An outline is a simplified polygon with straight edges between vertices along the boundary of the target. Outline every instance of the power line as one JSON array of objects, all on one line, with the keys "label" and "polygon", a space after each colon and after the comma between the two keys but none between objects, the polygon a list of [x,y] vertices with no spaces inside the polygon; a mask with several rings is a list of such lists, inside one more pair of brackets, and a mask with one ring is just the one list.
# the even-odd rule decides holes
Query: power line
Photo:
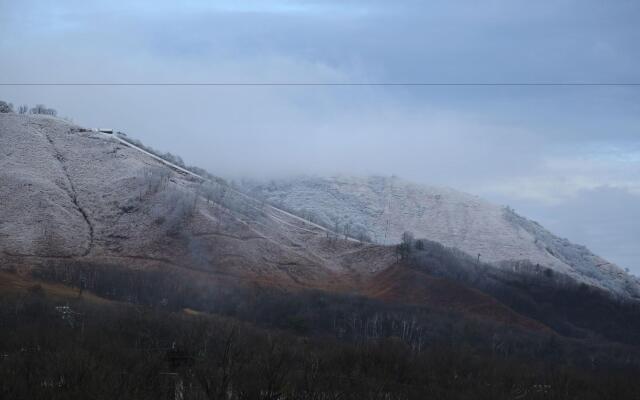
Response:
[{"label": "power line", "polygon": [[630,82],[341,82],[217,82],[13,82],[0,82],[0,86],[182,86],[186,87],[190,86],[251,87],[275,87],[279,86],[304,87],[322,86],[327,87],[362,87],[366,86],[373,87],[445,87],[639,87],[640,83]]}]

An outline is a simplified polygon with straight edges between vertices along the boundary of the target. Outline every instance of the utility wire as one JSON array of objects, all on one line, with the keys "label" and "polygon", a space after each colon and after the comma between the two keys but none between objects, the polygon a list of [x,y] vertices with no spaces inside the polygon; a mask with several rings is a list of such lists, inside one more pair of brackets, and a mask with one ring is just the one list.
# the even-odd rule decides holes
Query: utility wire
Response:
[{"label": "utility wire", "polygon": [[399,87],[436,87],[440,86],[447,87],[567,87],[640,87],[640,83],[630,82],[381,82],[298,82],[110,82],[14,82],[0,82],[0,86],[186,86],[219,86],[256,87],[265,86],[269,87],[286,86],[303,86],[346,87],[374,86]]}]

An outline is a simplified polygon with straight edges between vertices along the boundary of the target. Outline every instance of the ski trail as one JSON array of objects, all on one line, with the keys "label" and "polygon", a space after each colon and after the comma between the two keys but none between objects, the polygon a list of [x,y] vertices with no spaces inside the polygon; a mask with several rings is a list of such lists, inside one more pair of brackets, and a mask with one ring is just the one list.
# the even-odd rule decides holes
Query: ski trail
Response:
[{"label": "ski trail", "polygon": [[[266,208],[273,212],[282,214],[290,218],[311,226],[322,231],[321,233],[304,227],[295,225],[280,218],[257,207],[249,205],[254,209],[259,211],[275,221],[288,225],[297,229],[309,232],[320,236],[324,233],[328,233],[339,236],[339,234],[328,229],[320,225],[281,209],[271,205],[266,205]],[[109,134],[95,129],[94,132],[99,133],[105,136],[113,138],[122,144],[146,155],[175,170],[199,179],[205,182],[210,182],[220,184],[217,182],[213,182],[209,179],[170,162],[122,138],[115,134]],[[260,203],[259,201],[236,189],[227,185],[227,189],[251,202]],[[348,237],[347,240],[352,242],[361,243],[356,239]]]}]

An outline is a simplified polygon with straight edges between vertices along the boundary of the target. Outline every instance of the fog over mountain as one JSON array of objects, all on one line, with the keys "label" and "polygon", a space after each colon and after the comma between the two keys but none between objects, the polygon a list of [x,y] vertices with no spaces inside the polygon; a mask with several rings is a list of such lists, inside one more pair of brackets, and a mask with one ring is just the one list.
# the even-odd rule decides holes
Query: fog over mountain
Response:
[{"label": "fog over mountain", "polygon": [[[281,177],[301,173],[399,176],[418,183],[451,186],[508,206],[639,275],[640,271],[640,233],[634,221],[640,212],[640,90],[636,87],[260,87],[1,86],[0,98],[17,104],[45,103],[84,126],[113,126],[157,148],[182,155],[186,161],[231,179]],[[493,1],[488,4],[437,2],[326,1],[172,2],[135,1],[126,3],[69,1],[53,5],[43,0],[0,3],[0,83],[72,82],[259,82],[335,83],[358,82],[638,82],[638,6],[635,2],[569,1],[559,2]]]}]

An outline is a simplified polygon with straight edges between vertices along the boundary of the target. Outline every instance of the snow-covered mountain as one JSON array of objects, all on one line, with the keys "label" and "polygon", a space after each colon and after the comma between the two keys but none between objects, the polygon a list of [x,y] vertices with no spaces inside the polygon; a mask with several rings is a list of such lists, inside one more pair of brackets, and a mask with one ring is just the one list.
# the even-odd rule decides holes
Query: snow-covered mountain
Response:
[{"label": "snow-covered mountain", "polygon": [[[119,137],[94,131],[52,117],[24,115],[0,112],[0,293],[3,279],[16,273],[28,281],[33,278],[69,283],[73,277],[84,277],[88,290],[113,281],[96,276],[95,271],[110,271],[114,276],[142,271],[169,274],[174,290],[190,286],[197,293],[228,291],[238,288],[273,288],[296,291],[308,289],[353,294],[394,302],[430,306],[534,330],[548,329],[541,323],[518,313],[488,294],[449,280],[430,276],[399,264],[392,247],[339,238],[330,230],[240,192],[213,175],[204,179],[155,156]],[[122,288],[115,284],[108,293],[120,293]]]},{"label": "snow-covered mountain", "polygon": [[[371,277],[394,266],[397,261],[389,244],[397,243],[403,231],[459,249],[482,260],[507,268],[514,266],[507,262],[524,260],[561,272],[578,280],[626,296],[639,297],[638,281],[616,266],[565,239],[558,238],[534,222],[477,197],[448,189],[415,185],[396,178],[308,177],[260,183],[245,183],[242,194],[219,179],[202,180],[112,136],[99,133],[53,118],[0,113],[0,270],[67,268],[71,265],[106,264],[140,268],[172,268],[217,279],[257,282],[283,287],[308,287],[358,291]],[[365,245],[356,240],[336,240],[336,230],[356,238],[369,237],[375,244]]]},{"label": "snow-covered mountain", "polygon": [[244,190],[271,203],[293,211],[317,222],[357,237],[368,237],[375,243],[390,244],[399,242],[402,232],[411,231],[416,238],[424,238],[457,248],[483,261],[509,268],[517,261],[522,260],[569,275],[577,280],[622,294],[636,296],[640,293],[638,280],[617,266],[592,253],[585,247],[556,236],[535,222],[518,215],[511,209],[493,204],[475,196],[448,188],[418,185],[393,177],[368,177],[362,178],[346,176],[320,177],[305,176],[264,182],[243,181]]},{"label": "snow-covered mountain", "polygon": [[331,241],[325,229],[286,212],[263,204],[231,188],[221,180],[204,181],[116,138],[51,117],[0,113],[0,270],[49,270],[77,265],[110,265],[129,268],[172,268],[184,275],[197,274],[199,282],[207,279],[262,283],[280,287],[350,288],[355,277],[389,267],[395,260],[391,249],[347,240]]}]

